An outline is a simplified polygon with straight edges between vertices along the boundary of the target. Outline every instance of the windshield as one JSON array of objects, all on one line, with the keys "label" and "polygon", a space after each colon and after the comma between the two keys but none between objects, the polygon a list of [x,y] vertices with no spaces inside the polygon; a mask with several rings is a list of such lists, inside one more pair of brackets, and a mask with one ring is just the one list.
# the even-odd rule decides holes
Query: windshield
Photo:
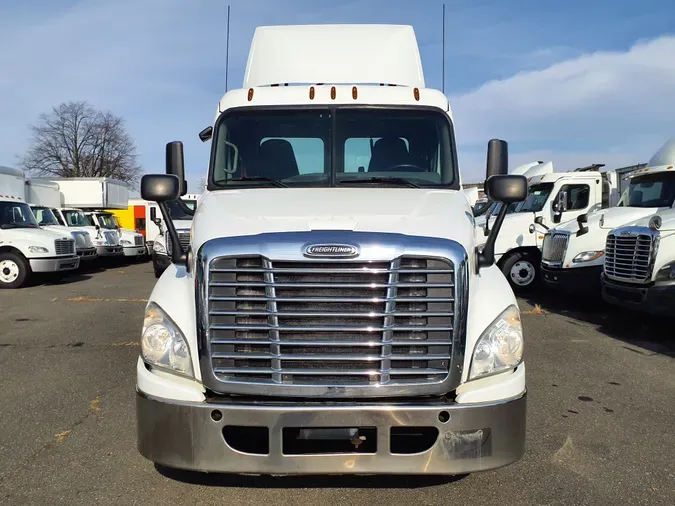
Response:
[{"label": "windshield", "polygon": [[76,210],[61,210],[62,213],[65,219],[67,226],[73,227],[84,226],[92,226],[94,225],[91,221],[87,219],[82,211]]},{"label": "windshield", "polygon": [[105,229],[117,229],[117,224],[112,214],[97,214],[97,216],[100,226]]},{"label": "windshield", "polygon": [[542,210],[554,186],[554,183],[543,183],[531,185],[528,189],[528,197],[523,203],[516,203],[517,212],[538,212]]},{"label": "windshield", "polygon": [[[167,203],[170,215],[173,220],[191,220],[192,216],[184,212],[179,203],[175,201],[172,201]],[[194,210],[196,205],[196,200],[183,200],[187,207]]]},{"label": "windshield", "polygon": [[4,229],[19,228],[38,228],[38,225],[30,208],[27,204],[14,202],[0,202],[0,228]]},{"label": "windshield", "polygon": [[282,186],[296,187],[357,186],[384,185],[422,187],[457,187],[452,126],[447,115],[440,111],[425,109],[361,108],[346,107],[334,109],[307,108],[288,110],[239,110],[222,115],[217,124],[214,139],[209,183],[212,189],[259,186],[267,187]]},{"label": "windshield", "polygon": [[36,219],[37,223],[41,226],[59,225],[57,220],[51,209],[43,207],[39,207],[30,207]]},{"label": "windshield", "polygon": [[671,207],[675,199],[675,173],[662,173],[647,174],[631,178],[629,186],[627,190],[627,206],[643,208]]}]

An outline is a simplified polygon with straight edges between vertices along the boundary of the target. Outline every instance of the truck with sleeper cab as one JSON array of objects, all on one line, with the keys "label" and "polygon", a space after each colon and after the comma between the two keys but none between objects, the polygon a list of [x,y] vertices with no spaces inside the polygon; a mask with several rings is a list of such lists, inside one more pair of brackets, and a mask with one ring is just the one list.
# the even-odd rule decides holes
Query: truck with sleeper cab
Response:
[{"label": "truck with sleeper cab", "polygon": [[526,393],[523,332],[516,297],[494,262],[494,244],[508,204],[526,199],[527,181],[522,175],[508,175],[506,142],[495,140],[489,142],[485,189],[490,199],[505,204],[481,250],[476,247],[472,210],[461,190],[452,113],[446,96],[426,87],[413,27],[384,25],[260,26],[254,35],[242,89],[228,91],[218,103],[215,121],[199,137],[212,143],[207,188],[194,211],[188,245],[182,244],[166,204],[186,194],[182,142],[167,144],[167,174],[145,175],[141,183],[141,197],[158,203],[172,247],[171,264],[159,278],[146,306],[137,371],[137,429],[140,454],[160,465],[197,471],[272,474],[457,474],[496,468],[520,460],[525,445]]}]

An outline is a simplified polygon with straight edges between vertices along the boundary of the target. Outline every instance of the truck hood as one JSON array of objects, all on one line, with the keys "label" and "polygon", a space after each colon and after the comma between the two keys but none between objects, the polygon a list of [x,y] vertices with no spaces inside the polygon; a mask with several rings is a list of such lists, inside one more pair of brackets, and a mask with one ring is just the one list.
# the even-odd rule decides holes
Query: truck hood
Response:
[{"label": "truck hood", "polygon": [[[49,254],[54,255],[54,241],[58,239],[71,239],[71,235],[39,228],[16,228],[14,229],[0,230],[0,245],[14,245],[21,250],[30,246],[36,246],[48,248]],[[30,256],[37,256],[32,254]]]},{"label": "truck hood", "polygon": [[[620,207],[599,210],[588,214],[586,225],[590,230],[600,228],[607,232],[610,230],[651,215],[657,212],[658,208]],[[570,220],[554,228],[557,230],[562,230],[572,232],[576,232],[579,228],[576,220]]]},{"label": "truck hood", "polygon": [[201,199],[193,220],[193,248],[197,249],[205,242],[213,238],[255,235],[263,233],[331,230],[380,232],[453,239],[469,250],[473,242],[473,215],[465,197],[458,191],[446,190],[384,188],[275,188],[228,190],[205,193]]},{"label": "truck hood", "polygon": [[668,208],[666,209],[661,208],[662,210],[654,212],[654,213],[633,222],[626,224],[628,225],[635,226],[648,227],[650,221],[652,217],[656,214],[661,217],[662,221],[660,229],[661,233],[667,231],[671,231],[675,230],[675,209]]}]

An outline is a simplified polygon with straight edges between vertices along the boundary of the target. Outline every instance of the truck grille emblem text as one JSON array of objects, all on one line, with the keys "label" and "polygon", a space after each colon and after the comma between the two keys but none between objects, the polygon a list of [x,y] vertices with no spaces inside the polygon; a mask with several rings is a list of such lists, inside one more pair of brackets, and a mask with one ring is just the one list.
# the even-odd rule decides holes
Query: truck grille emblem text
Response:
[{"label": "truck grille emblem text", "polygon": [[313,244],[305,247],[304,251],[304,255],[308,257],[344,258],[359,256],[359,250],[356,246],[340,244]]}]

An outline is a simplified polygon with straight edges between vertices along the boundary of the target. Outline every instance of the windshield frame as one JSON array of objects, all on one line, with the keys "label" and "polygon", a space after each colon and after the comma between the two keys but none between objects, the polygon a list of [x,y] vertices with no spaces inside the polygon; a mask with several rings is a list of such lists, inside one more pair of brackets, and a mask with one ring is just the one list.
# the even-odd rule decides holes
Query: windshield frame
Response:
[{"label": "windshield frame", "polygon": [[[294,183],[287,186],[293,188],[370,188],[379,184],[387,186],[392,184],[387,182],[358,185],[341,184],[334,169],[337,165],[338,154],[334,148],[336,137],[336,111],[343,110],[397,110],[424,111],[442,116],[447,124],[450,146],[447,161],[451,164],[452,182],[447,184],[419,185],[422,189],[460,190],[460,177],[457,156],[457,143],[454,128],[454,124],[447,111],[435,106],[403,104],[334,104],[323,103],[319,104],[280,104],[253,106],[239,106],[226,109],[217,118],[214,124],[211,145],[207,183],[207,190],[214,191],[274,187],[268,182],[241,182],[231,185],[218,184],[214,178],[216,158],[217,141],[220,129],[225,121],[229,116],[249,111],[283,111],[294,112],[306,110],[323,110],[331,113],[331,130],[326,149],[330,150],[328,184],[322,184]],[[402,188],[408,187],[401,185],[393,187]]]},{"label": "windshield frame", "polygon": [[[103,213],[99,212],[92,215],[96,217],[96,221],[102,229],[107,230],[116,230],[119,228],[115,220],[115,215],[111,213]],[[114,226],[111,228],[102,224],[106,222],[106,218],[111,220]]]},{"label": "windshield frame", "polygon": [[[61,226],[55,214],[51,208],[46,206],[36,205],[29,205],[33,214],[38,225],[42,227],[47,226]],[[53,219],[53,223],[48,223],[50,224],[43,225],[38,222],[37,217],[34,210],[41,210],[44,214],[46,210]]]},{"label": "windshield frame", "polygon": [[[520,206],[515,213],[520,213],[527,212],[538,213],[543,211],[552,195],[558,181],[554,182],[539,182],[528,185],[528,194],[525,200],[519,203]],[[542,186],[551,187],[547,195],[540,208],[536,209],[530,209],[532,208],[525,209],[524,207],[527,200],[531,194],[531,189],[537,187]]]},{"label": "windshield frame", "polygon": [[638,180],[636,184],[649,181],[649,179],[653,179],[652,183],[661,182],[665,185],[675,185],[675,173],[660,171],[662,172],[647,173],[636,175],[630,178],[629,184],[626,188],[626,200],[622,207],[640,209],[663,208],[661,207],[672,208],[675,201],[675,191],[673,191],[672,197],[668,203],[661,202],[662,205],[655,206],[651,205],[650,206],[642,205],[637,206],[630,204],[631,189],[634,185],[633,181]]},{"label": "windshield frame", "polygon": [[[89,227],[95,225],[90,224],[85,213],[81,210],[71,209],[61,209],[61,213],[63,216],[65,222],[65,226],[73,228],[80,227]],[[69,214],[71,213],[79,216],[83,218],[82,219],[83,225],[69,225]]]}]

